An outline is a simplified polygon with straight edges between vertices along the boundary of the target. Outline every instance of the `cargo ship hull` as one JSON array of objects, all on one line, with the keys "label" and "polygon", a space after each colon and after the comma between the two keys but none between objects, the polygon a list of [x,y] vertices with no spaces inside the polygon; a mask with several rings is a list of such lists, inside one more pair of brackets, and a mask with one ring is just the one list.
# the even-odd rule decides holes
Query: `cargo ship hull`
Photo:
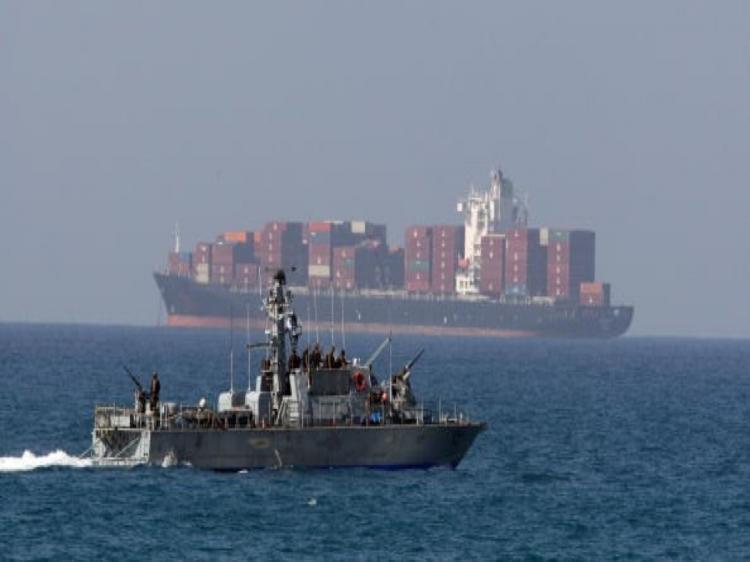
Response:
[{"label": "cargo ship hull", "polygon": [[[507,303],[494,300],[411,295],[401,292],[370,294],[336,292],[332,298],[330,291],[314,295],[301,287],[295,294],[295,309],[308,330],[328,330],[333,322],[339,328],[343,320],[347,331],[362,332],[509,337],[612,338],[624,334],[632,323],[633,306],[583,306],[572,304]],[[155,278],[166,307],[168,325],[180,327],[228,327],[233,318],[237,326],[244,326],[249,322],[252,327],[262,328],[265,322],[258,290],[240,291],[214,285],[200,284],[184,277],[155,273]]]}]

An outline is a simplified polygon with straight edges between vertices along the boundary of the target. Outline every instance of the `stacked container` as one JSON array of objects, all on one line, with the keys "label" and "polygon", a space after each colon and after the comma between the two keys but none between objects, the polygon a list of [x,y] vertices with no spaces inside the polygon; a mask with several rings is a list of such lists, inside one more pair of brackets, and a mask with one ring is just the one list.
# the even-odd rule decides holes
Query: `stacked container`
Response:
[{"label": "stacked container", "polygon": [[250,290],[258,287],[260,266],[257,262],[246,263],[240,262],[235,264],[234,273],[234,286],[243,290]]},{"label": "stacked container", "polygon": [[190,277],[192,273],[192,253],[188,252],[170,252],[168,258],[168,266],[167,270],[170,275],[181,277]]},{"label": "stacked container", "polygon": [[256,252],[265,284],[270,283],[273,276],[278,269],[284,269],[289,285],[304,285],[307,281],[307,248],[303,241],[303,224],[298,222],[288,222],[274,221],[266,224],[260,233],[256,247]]},{"label": "stacked container", "polygon": [[356,272],[355,268],[356,258],[356,250],[354,246],[341,246],[333,249],[333,284],[336,289],[350,291],[356,288]]},{"label": "stacked container", "polygon": [[432,228],[428,226],[411,226],[406,229],[405,238],[405,284],[407,291],[421,293],[430,291],[431,283]]},{"label": "stacked container", "polygon": [[503,234],[489,234],[481,238],[480,275],[480,292],[488,296],[499,297],[504,291],[504,274],[505,254],[506,236]]},{"label": "stacked container", "polygon": [[243,244],[252,243],[254,239],[254,235],[253,232],[247,231],[227,231],[219,238],[222,240],[229,243],[239,243]]},{"label": "stacked container", "polygon": [[355,283],[357,288],[364,289],[376,289],[381,290],[396,287],[403,287],[403,251],[394,253],[390,251],[386,245],[378,240],[368,240],[355,247]]},{"label": "stacked container", "polygon": [[252,263],[255,261],[254,244],[247,242],[247,237],[244,238],[245,242],[226,242],[222,236],[219,241],[213,244],[211,248],[211,258],[210,279],[211,283],[222,285],[231,285],[234,281],[234,269],[236,263]]},{"label": "stacked container", "polygon": [[307,227],[308,233],[308,253],[309,257],[308,276],[308,282],[311,287],[324,288],[329,287],[333,276],[335,281],[333,260],[334,256],[334,249],[342,247],[355,247],[366,241],[374,241],[385,245],[386,237],[386,226],[362,221],[322,221],[324,222],[310,222]]},{"label": "stacked container", "polygon": [[432,238],[431,259],[432,263],[431,274],[431,292],[438,294],[447,294],[455,292],[455,277],[458,262],[463,253],[464,245],[464,226],[438,225],[432,227]]},{"label": "stacked container", "polygon": [[367,240],[375,241],[383,245],[386,245],[386,225],[382,224],[377,224],[364,221],[352,221],[348,223],[343,223],[344,225],[348,225],[352,236],[352,243],[358,243]]},{"label": "stacked container", "polygon": [[561,300],[569,300],[578,301],[582,282],[593,282],[595,278],[595,235],[593,231],[550,229],[548,233],[548,249],[547,278],[548,296]]},{"label": "stacked container", "polygon": [[193,255],[193,277],[196,282],[202,284],[208,284],[210,280],[211,270],[211,262],[212,244],[205,242],[199,242],[196,246]]},{"label": "stacked container", "polygon": [[586,306],[609,306],[611,301],[611,288],[609,283],[593,282],[582,282],[580,285],[580,304]]},{"label": "stacked container", "polygon": [[308,224],[308,283],[312,288],[324,289],[329,287],[331,282],[332,248],[332,223],[323,221],[325,222],[312,222]]},{"label": "stacked container", "polygon": [[505,266],[504,268],[505,290],[506,295],[518,297],[535,296],[542,296],[546,294],[547,276],[547,252],[546,241],[541,238],[539,229],[531,229],[522,228],[507,230],[506,235]]},{"label": "stacked container", "polygon": [[403,289],[405,286],[405,252],[404,248],[397,247],[395,248],[389,248],[385,260],[383,279],[383,288],[388,289]]}]

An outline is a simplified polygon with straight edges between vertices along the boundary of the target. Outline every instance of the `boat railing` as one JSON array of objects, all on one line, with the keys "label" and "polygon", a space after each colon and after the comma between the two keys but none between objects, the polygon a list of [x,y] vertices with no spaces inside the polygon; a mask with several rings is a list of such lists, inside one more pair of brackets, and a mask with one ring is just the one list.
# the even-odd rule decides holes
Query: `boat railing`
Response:
[{"label": "boat railing", "polygon": [[457,404],[446,405],[440,400],[432,401],[419,402],[412,406],[405,407],[395,410],[396,416],[391,416],[398,420],[403,420],[396,423],[404,423],[403,419],[408,423],[415,423],[419,425],[433,425],[437,424],[444,425],[461,425],[470,423],[470,419],[468,415],[458,408]]},{"label": "boat railing", "polygon": [[[285,425],[299,427],[407,425],[462,425],[470,423],[470,419],[455,403],[448,406],[440,400],[420,402],[407,406],[402,405],[397,407],[390,403],[374,404],[362,410],[355,410],[350,403],[345,404],[331,399],[326,406],[328,416],[303,415],[299,402],[293,405],[284,403],[278,419],[283,420]],[[156,416],[149,409],[141,414],[137,409],[113,405],[97,406],[95,410],[95,429],[110,429],[121,428],[176,431],[202,429],[234,430],[255,428],[260,429],[276,427],[271,425],[259,424],[250,411],[241,409],[221,413],[169,402],[168,407],[160,408]]]}]

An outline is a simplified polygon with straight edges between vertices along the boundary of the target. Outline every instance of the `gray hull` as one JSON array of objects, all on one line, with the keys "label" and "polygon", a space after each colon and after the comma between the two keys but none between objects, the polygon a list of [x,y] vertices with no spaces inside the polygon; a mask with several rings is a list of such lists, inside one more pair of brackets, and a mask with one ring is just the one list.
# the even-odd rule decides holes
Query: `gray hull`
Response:
[{"label": "gray hull", "polygon": [[346,467],[363,467],[389,469],[412,468],[426,468],[436,466],[457,466],[478,434],[485,428],[485,424],[437,424],[433,425],[398,425],[355,427],[329,427],[216,430],[130,430],[126,442],[141,434],[140,450],[144,461],[154,464],[187,463],[198,468],[233,471],[247,469],[288,467],[301,468]]}]

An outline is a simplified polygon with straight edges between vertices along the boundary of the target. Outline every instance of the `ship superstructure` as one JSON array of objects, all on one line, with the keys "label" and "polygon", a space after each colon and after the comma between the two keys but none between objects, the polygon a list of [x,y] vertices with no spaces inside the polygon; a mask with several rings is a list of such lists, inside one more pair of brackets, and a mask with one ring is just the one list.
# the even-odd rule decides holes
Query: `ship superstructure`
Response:
[{"label": "ship superstructure", "polygon": [[499,167],[491,172],[489,189],[481,191],[471,186],[467,197],[458,202],[457,211],[464,216],[464,239],[463,268],[456,273],[456,294],[480,294],[480,287],[482,239],[490,235],[503,232],[515,228],[526,228],[528,214],[525,202],[515,197],[513,182],[504,176],[502,171]]}]

